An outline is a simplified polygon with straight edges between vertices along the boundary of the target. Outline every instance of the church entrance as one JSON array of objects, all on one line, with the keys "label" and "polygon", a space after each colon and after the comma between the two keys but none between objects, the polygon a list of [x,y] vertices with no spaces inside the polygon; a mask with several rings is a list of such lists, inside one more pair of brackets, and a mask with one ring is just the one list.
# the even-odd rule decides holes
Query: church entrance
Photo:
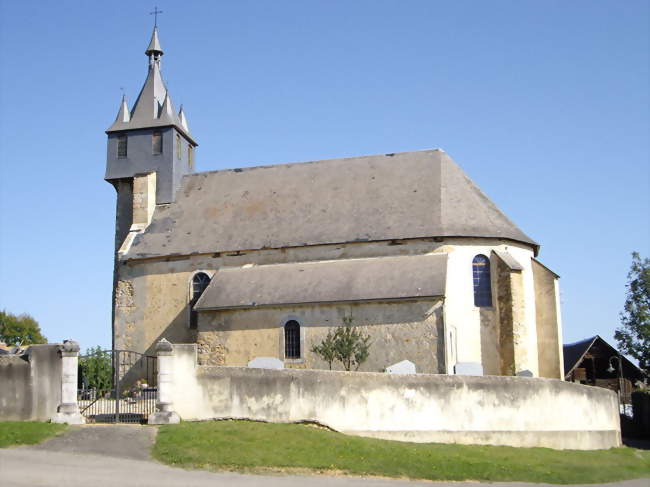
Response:
[{"label": "church entrance", "polygon": [[79,357],[78,386],[78,403],[81,414],[85,417],[87,423],[146,423],[149,415],[155,411],[157,396],[157,357],[126,350],[103,350],[99,348],[91,349],[87,355]]}]

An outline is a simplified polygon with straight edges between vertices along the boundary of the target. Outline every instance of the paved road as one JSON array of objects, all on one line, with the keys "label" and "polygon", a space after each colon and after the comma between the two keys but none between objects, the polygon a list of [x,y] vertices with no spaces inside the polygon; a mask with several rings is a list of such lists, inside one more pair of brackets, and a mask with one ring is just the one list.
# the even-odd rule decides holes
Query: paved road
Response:
[{"label": "paved road", "polygon": [[[397,487],[401,486],[476,487],[474,482],[439,483],[351,477],[264,475],[247,475],[231,473],[215,473],[203,471],[189,471],[169,467],[152,461],[149,457],[149,448],[155,438],[155,429],[148,427],[121,425],[117,426],[86,426],[73,428],[64,435],[49,440],[38,446],[0,449],[0,484],[14,487],[116,487],[209,487],[221,486],[250,487],[254,486],[277,487],[311,486],[316,487]],[[648,479],[604,485],[626,487],[648,487]],[[489,487],[542,487],[548,484],[494,483]]]}]

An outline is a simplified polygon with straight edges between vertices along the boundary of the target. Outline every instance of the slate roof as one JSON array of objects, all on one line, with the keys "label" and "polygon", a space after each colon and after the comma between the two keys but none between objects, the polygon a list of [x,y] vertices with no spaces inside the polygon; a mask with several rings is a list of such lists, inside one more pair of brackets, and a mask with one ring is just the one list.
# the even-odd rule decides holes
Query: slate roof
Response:
[{"label": "slate roof", "polygon": [[579,364],[588,350],[598,337],[598,335],[572,343],[563,345],[564,367],[565,377]]},{"label": "slate roof", "polygon": [[196,310],[220,310],[273,305],[277,306],[312,303],[378,301],[402,299],[412,299],[445,296],[447,254],[356,259],[268,265],[219,270],[195,306]]},{"label": "slate roof", "polygon": [[185,176],[172,204],[156,206],[152,221],[146,231],[136,237],[125,259],[339,243],[433,237],[486,237],[512,240],[530,245],[537,251],[538,245],[505,216],[444,151],[438,149],[411,152],[198,173]]},{"label": "slate roof", "polygon": [[[125,117],[126,102],[123,98],[116,120],[105,132],[109,133],[150,128],[173,126],[189,139],[193,145],[197,145],[189,132],[186,120],[185,124],[174,110],[172,101],[162,76],[159,61],[150,62],[146,80],[129,115]],[[154,29],[151,40],[146,52],[148,54],[155,52],[162,54],[158,38],[157,29]]]}]

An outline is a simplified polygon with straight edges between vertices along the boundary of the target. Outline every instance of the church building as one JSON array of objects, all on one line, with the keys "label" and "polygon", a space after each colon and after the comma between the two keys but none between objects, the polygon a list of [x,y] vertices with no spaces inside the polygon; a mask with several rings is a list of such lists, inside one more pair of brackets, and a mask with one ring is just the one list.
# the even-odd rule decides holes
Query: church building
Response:
[{"label": "church building", "polygon": [[245,366],[256,357],[277,357],[288,368],[329,368],[312,350],[331,331],[350,321],[371,337],[369,358],[358,370],[376,372],[405,359],[415,363],[418,373],[478,375],[519,375],[563,379],[562,349],[558,276],[538,261],[539,244],[517,227],[470,179],[445,151],[438,149],[195,173],[196,140],[192,136],[183,107],[177,112],[161,75],[162,47],[155,27],[147,50],[148,72],[144,85],[131,110],[123,97],[116,120],[108,129],[106,179],[117,191],[113,307],[113,348],[151,353],[161,337],[175,343],[197,343],[200,365]]}]

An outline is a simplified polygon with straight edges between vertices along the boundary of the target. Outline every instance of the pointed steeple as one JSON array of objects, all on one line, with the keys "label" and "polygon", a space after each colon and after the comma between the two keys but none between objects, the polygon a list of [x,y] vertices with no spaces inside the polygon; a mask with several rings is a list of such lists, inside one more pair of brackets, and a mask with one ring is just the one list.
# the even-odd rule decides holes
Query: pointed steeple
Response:
[{"label": "pointed steeple", "polygon": [[183,124],[180,117],[174,110],[170,95],[162,77],[160,59],[163,54],[158,34],[158,28],[154,27],[150,42],[145,52],[149,59],[147,78],[134,104],[130,114],[124,100],[117,120],[108,128],[107,133],[126,130],[173,126],[177,128],[195,147],[196,143],[192,138],[187,127],[187,121]]},{"label": "pointed steeple", "polygon": [[154,28],[151,39],[147,49],[145,53],[148,57],[152,55],[162,56],[164,53],[162,50],[158,36],[158,30],[156,26]]}]

